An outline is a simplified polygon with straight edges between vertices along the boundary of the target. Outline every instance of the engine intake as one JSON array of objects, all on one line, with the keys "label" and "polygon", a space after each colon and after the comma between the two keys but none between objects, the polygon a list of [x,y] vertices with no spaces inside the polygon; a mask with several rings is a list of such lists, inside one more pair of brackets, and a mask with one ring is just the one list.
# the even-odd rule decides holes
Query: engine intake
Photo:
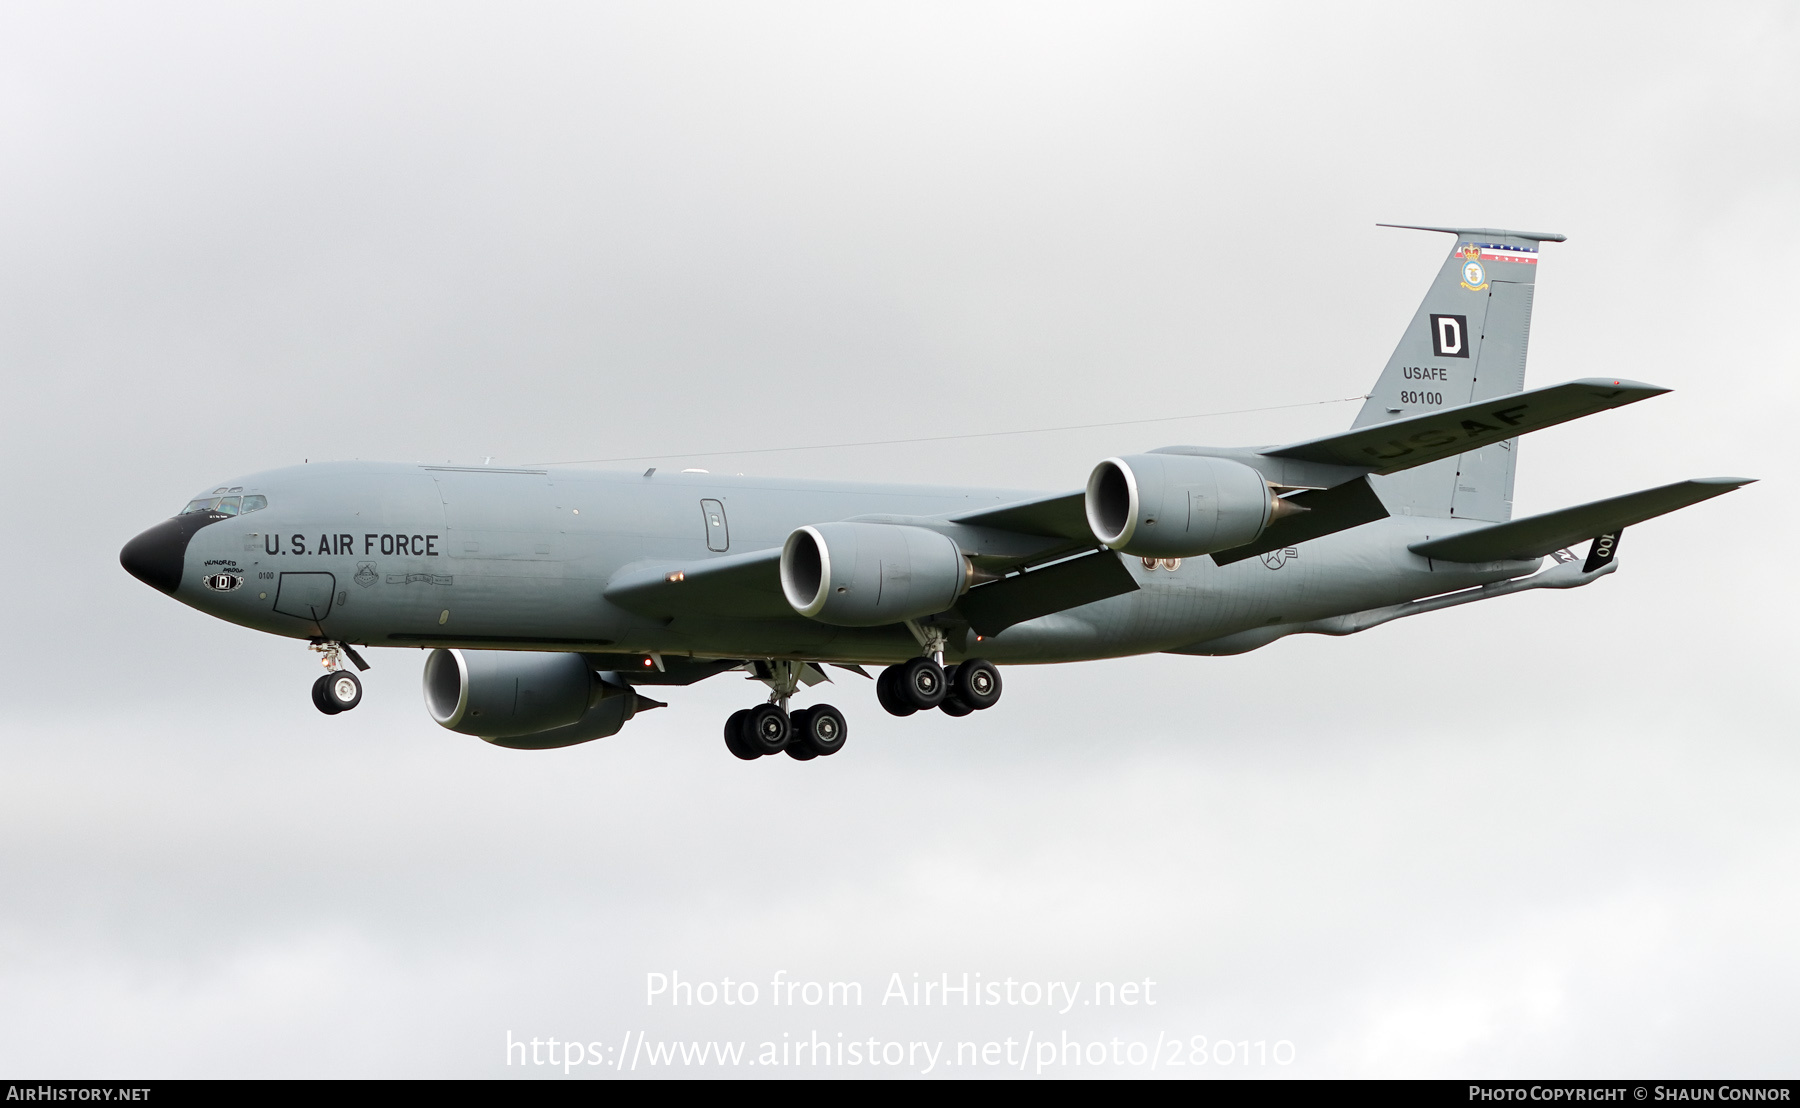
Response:
[{"label": "engine intake", "polygon": [[780,560],[780,578],[785,597],[797,613],[831,625],[856,627],[881,626],[941,612],[949,608],[974,580],[975,570],[952,539],[926,528],[874,523],[840,522],[801,527],[788,535]]},{"label": "engine intake", "polygon": [[1184,455],[1148,454],[1110,458],[1096,465],[1086,485],[1085,508],[1089,526],[1104,545],[1131,555],[1164,558],[1194,557],[1239,546],[1254,541],[1273,520],[1303,509],[1278,498],[1260,473],[1246,465],[1226,459]]},{"label": "engine intake", "polygon": [[573,745],[616,734],[636,712],[636,696],[628,688],[603,681],[579,654],[446,649],[433,650],[423,670],[426,707],[433,720],[449,730],[481,738],[496,745],[522,749],[545,749]]}]

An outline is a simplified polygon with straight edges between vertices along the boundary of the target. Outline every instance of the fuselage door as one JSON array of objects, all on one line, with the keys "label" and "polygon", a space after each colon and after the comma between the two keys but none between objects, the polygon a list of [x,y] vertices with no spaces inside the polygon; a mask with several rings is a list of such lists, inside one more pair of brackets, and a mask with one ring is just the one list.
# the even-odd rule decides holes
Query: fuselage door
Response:
[{"label": "fuselage door", "polygon": [[716,499],[703,499],[701,503],[704,517],[708,550],[716,552],[724,552],[728,550],[729,541],[727,520],[723,503]]},{"label": "fuselage door", "polygon": [[327,617],[332,605],[336,579],[333,574],[326,572],[282,572],[278,582],[274,610],[279,613],[318,622]]}]

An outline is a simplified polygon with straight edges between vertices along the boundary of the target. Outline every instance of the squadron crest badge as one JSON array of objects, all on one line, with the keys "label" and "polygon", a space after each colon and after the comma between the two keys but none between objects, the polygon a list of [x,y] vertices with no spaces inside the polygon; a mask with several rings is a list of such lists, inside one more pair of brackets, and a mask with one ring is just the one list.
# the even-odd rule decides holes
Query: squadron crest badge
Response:
[{"label": "squadron crest badge", "polygon": [[1468,243],[1459,252],[1465,260],[1462,275],[1461,287],[1473,291],[1479,291],[1486,288],[1488,283],[1484,268],[1480,261],[1481,249],[1477,244]]}]

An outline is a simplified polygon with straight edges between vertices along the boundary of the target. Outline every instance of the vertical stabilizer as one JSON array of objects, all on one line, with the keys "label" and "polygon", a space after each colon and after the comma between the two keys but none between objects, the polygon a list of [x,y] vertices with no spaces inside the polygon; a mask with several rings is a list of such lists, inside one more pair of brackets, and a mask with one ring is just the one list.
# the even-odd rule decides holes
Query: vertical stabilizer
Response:
[{"label": "vertical stabilizer", "polygon": [[[1540,242],[1564,240],[1562,235],[1480,228],[1409,227],[1453,234],[1457,240],[1352,427],[1360,427],[1519,392],[1523,383]],[[1504,521],[1511,518],[1517,439],[1511,439],[1453,458],[1372,480],[1392,514]]]}]

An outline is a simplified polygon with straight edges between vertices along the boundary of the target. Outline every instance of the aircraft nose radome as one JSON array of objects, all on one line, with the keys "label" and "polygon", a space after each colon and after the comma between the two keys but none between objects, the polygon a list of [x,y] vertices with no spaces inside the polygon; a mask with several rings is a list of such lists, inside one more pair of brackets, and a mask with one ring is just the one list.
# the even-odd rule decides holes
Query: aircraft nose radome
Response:
[{"label": "aircraft nose radome", "polygon": [[172,595],[180,584],[187,546],[194,532],[211,520],[205,518],[205,512],[192,515],[174,517],[152,527],[130,540],[120,551],[120,562],[125,570],[142,582]]}]

